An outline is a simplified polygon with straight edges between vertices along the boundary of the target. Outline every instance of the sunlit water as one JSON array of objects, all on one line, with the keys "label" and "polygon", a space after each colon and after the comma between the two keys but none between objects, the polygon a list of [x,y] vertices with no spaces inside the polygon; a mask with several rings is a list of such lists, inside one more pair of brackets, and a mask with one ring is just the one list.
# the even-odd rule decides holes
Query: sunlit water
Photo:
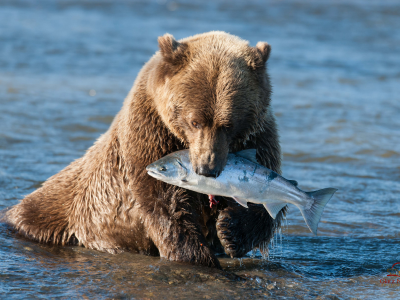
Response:
[{"label": "sunlit water", "polygon": [[327,206],[320,223],[318,237],[311,236],[297,208],[291,206],[287,225],[276,239],[267,260],[262,260],[258,250],[239,260],[221,257],[222,265],[227,272],[177,263],[130,253],[112,255],[79,247],[60,247],[37,244],[19,237],[4,225],[0,225],[0,298],[72,298],[179,298],[206,299],[267,297],[336,299],[341,298],[378,299],[399,297],[400,285],[379,283],[394,262],[400,262],[400,43],[400,4],[395,2],[351,1],[340,2],[244,1],[130,2],[109,0],[97,3],[90,1],[42,1],[36,5],[19,1],[1,1],[0,10],[0,209],[12,206],[52,175],[80,156],[108,127],[142,66],[157,49],[157,37],[168,31],[178,38],[212,30],[223,30],[247,39],[254,46],[258,40],[268,41],[273,48],[268,68],[274,85],[273,105],[279,124],[284,160],[283,170],[286,177],[298,180],[302,189],[311,190],[326,187],[340,188]]}]

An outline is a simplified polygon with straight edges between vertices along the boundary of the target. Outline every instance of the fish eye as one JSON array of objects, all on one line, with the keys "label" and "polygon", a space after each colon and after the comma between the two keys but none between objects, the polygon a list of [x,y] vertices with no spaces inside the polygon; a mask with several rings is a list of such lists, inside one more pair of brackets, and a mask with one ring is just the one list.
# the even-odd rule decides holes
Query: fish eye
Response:
[{"label": "fish eye", "polygon": [[161,171],[166,171],[167,170],[165,166],[162,166],[158,169]]}]

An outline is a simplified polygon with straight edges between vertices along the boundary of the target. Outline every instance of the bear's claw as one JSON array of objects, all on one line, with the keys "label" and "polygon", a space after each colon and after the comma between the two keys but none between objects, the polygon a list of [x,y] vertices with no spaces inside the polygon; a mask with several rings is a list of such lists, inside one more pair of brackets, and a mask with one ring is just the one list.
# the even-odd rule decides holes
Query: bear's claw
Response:
[{"label": "bear's claw", "polygon": [[220,212],[216,225],[218,237],[227,254],[232,258],[236,257],[240,257],[246,254],[246,249],[243,249],[241,241],[242,231],[238,226],[238,219],[232,215],[233,211],[231,210],[224,210]]},{"label": "bear's claw", "polygon": [[268,243],[273,236],[273,232],[277,225],[262,206],[258,205],[250,205],[247,210],[240,206],[228,207],[220,211],[216,224],[217,234],[220,241],[226,253],[233,258],[236,257],[243,257],[248,252],[261,243],[267,242]]}]

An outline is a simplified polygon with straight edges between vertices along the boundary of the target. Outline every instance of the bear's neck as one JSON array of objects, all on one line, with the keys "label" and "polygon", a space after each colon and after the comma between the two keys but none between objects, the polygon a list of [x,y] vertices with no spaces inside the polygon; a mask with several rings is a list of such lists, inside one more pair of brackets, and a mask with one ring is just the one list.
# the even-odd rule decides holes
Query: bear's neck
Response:
[{"label": "bear's neck", "polygon": [[166,126],[159,115],[157,109],[155,108],[154,101],[150,96],[143,91],[135,92],[134,88],[126,100],[123,107],[109,131],[111,135],[116,137],[118,144],[120,160],[130,169],[134,169],[139,172],[144,169],[151,163],[172,152],[184,149],[184,145],[173,134]]}]

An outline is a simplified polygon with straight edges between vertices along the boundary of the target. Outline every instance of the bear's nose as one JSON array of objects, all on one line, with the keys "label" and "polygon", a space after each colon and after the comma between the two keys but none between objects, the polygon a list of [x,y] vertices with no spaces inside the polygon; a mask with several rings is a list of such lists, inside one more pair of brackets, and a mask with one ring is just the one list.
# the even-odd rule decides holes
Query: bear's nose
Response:
[{"label": "bear's nose", "polygon": [[211,169],[207,166],[201,166],[197,168],[196,167],[196,172],[199,176],[200,175],[208,177],[212,177],[216,178],[220,175],[220,171],[218,171],[214,168],[215,169]]}]

